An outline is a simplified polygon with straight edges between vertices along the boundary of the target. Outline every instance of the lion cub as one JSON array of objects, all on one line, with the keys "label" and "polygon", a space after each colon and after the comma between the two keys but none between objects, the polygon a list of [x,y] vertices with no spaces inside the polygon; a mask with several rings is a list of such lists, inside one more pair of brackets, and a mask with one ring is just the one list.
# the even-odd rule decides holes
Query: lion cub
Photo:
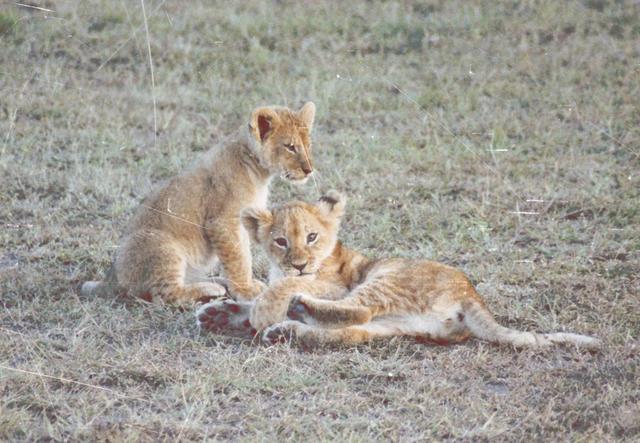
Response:
[{"label": "lion cub", "polygon": [[86,282],[81,289],[84,294],[116,290],[147,299],[157,298],[170,303],[189,302],[225,294],[225,289],[221,284],[206,280],[206,274],[220,261],[232,296],[242,299],[252,299],[264,289],[264,284],[252,278],[252,266],[249,237],[240,220],[240,212],[247,207],[265,208],[267,201],[269,185],[273,176],[278,175],[294,183],[304,183],[313,172],[310,135],[315,115],[315,105],[309,101],[298,112],[282,107],[259,107],[252,112],[248,128],[242,128],[232,142],[213,149],[207,159],[192,169],[172,179],[146,198],[137,211],[116,254],[113,264],[104,282]]},{"label": "lion cub", "polygon": [[239,327],[242,316],[249,316],[251,327],[264,330],[263,339],[273,342],[292,337],[306,344],[336,343],[356,343],[387,336],[406,335],[441,344],[462,342],[472,336],[493,342],[522,346],[542,347],[557,343],[566,343],[592,348],[599,346],[599,340],[590,337],[568,333],[543,334],[517,331],[498,324],[480,296],[462,272],[449,266],[425,260],[393,259],[369,259],[337,242],[337,232],[345,204],[344,196],[334,191],[325,196],[315,205],[294,201],[271,211],[263,209],[248,209],[243,212],[243,222],[253,237],[260,243],[283,276],[251,304],[220,302],[203,306],[197,313],[201,328],[218,331],[229,325]]}]

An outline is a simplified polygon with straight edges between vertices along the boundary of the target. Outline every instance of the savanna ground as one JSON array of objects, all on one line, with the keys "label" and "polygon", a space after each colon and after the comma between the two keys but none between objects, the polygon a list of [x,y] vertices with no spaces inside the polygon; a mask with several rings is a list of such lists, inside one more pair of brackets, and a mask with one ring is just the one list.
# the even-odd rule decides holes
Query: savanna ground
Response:
[{"label": "savanna ground", "polygon": [[[640,5],[634,1],[530,2],[451,1],[433,2],[214,2],[145,1],[148,35],[140,1],[41,1],[34,10],[8,1],[0,6],[0,394],[0,440],[91,440],[132,441],[320,439],[324,440],[603,441],[640,439],[640,276]],[[351,199],[341,238],[370,255],[427,257],[455,265],[468,273],[503,324],[529,330],[582,332],[603,338],[606,348],[597,354],[566,348],[542,351],[516,350],[475,341],[453,347],[434,347],[398,338],[355,347],[305,351],[286,346],[265,347],[232,338],[199,335],[191,310],[78,296],[79,283],[102,275],[135,204],[157,183],[177,173],[246,120],[253,106],[272,103],[299,106],[309,98],[318,105],[315,139],[316,181],[298,189],[276,182],[271,200],[277,202],[293,197],[313,199],[329,187],[344,190]],[[257,272],[265,275],[265,258],[257,260]],[[150,76],[149,49],[153,60],[154,86]]]}]

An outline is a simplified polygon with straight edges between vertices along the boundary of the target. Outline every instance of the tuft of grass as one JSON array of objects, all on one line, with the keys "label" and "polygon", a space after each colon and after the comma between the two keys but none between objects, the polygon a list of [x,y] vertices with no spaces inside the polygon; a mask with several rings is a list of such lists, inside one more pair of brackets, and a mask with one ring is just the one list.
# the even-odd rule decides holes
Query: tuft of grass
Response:
[{"label": "tuft of grass", "polygon": [[124,14],[108,13],[102,16],[98,17],[91,20],[87,29],[89,33],[90,32],[94,33],[101,32],[108,28],[113,28],[125,22],[125,18]]},{"label": "tuft of grass", "polygon": [[4,39],[8,36],[17,34],[18,32],[19,21],[16,15],[10,12],[0,12],[0,34]]}]

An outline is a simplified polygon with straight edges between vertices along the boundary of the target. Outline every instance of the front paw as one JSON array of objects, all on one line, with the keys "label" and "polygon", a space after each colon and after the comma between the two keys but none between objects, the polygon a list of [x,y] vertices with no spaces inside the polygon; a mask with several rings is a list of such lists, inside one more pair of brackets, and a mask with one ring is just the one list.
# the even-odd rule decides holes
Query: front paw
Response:
[{"label": "front paw", "polygon": [[293,296],[289,304],[287,312],[287,317],[292,320],[307,324],[312,323],[313,317],[310,310],[309,306],[305,303],[302,294],[297,295]]},{"label": "front paw", "polygon": [[231,292],[234,298],[241,300],[252,300],[259,296],[267,287],[263,282],[254,279],[249,283],[241,285],[231,285]]},{"label": "front paw", "polygon": [[251,284],[250,289],[251,298],[254,298],[261,294],[267,287],[267,285],[261,281],[253,279]]}]

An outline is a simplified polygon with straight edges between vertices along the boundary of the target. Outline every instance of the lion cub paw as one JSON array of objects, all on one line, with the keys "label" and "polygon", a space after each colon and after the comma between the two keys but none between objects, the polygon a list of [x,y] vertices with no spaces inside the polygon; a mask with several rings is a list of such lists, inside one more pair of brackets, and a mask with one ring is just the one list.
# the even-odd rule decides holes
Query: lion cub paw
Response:
[{"label": "lion cub paw", "polygon": [[261,281],[253,279],[250,288],[251,298],[254,298],[261,294],[267,287],[267,285]]},{"label": "lion cub paw", "polygon": [[293,321],[285,321],[269,327],[262,332],[262,341],[267,344],[270,345],[289,343],[296,341],[301,331],[301,323]]},{"label": "lion cub paw", "polygon": [[255,336],[257,332],[252,326],[249,320],[250,305],[246,303],[238,302],[231,300],[222,300],[208,303],[200,307],[196,312],[197,324],[201,330],[218,334],[222,333],[236,336],[249,337]]},{"label": "lion cub paw", "polygon": [[309,306],[305,303],[303,299],[303,295],[299,294],[294,296],[293,296],[289,304],[287,312],[287,317],[292,320],[307,324],[311,324],[314,323],[313,315],[312,317]]},{"label": "lion cub paw", "polygon": [[205,303],[210,301],[213,299],[217,299],[223,296],[227,293],[227,289],[221,284],[214,282],[200,282],[187,285],[185,288],[191,296],[191,298],[198,302]]},{"label": "lion cub paw", "polygon": [[253,279],[250,284],[239,285],[235,285],[231,284],[230,287],[232,296],[238,299],[243,300],[252,300],[259,296],[267,287],[266,283]]}]

